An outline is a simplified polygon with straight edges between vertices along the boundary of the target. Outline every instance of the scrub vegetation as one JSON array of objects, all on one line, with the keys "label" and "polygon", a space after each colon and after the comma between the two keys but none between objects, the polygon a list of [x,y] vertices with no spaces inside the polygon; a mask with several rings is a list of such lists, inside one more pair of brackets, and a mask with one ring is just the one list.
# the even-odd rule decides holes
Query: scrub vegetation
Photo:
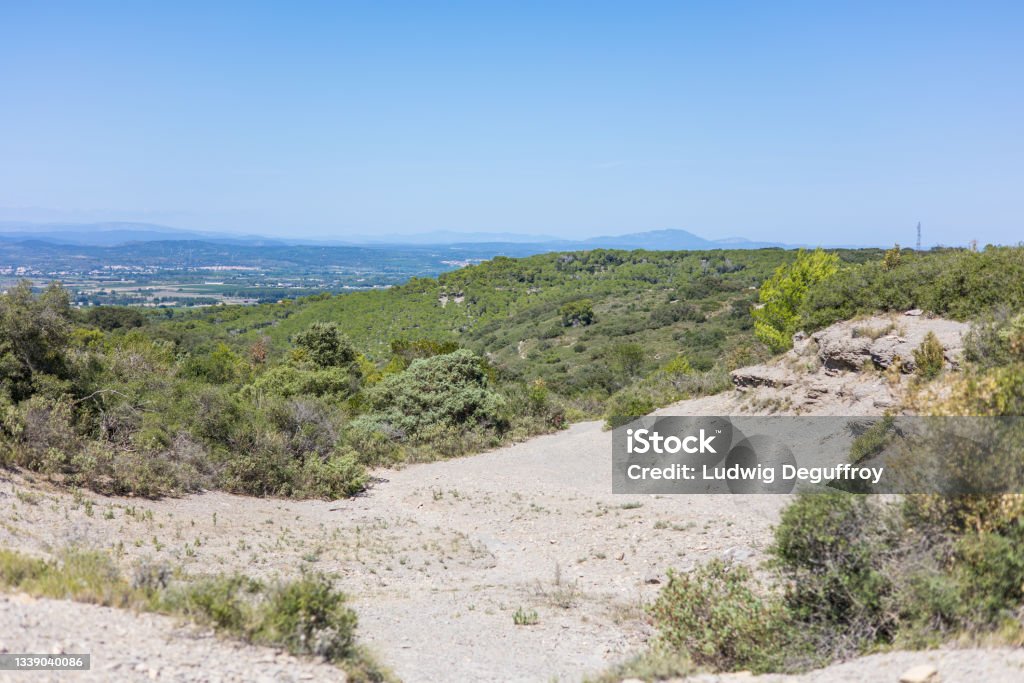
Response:
[{"label": "scrub vegetation", "polygon": [[351,681],[387,681],[389,676],[355,640],[357,616],[346,604],[347,597],[334,589],[329,578],[320,574],[307,573],[294,580],[267,583],[236,574],[199,577],[182,576],[161,565],[139,564],[131,577],[124,576],[110,556],[100,551],[67,550],[50,561],[9,550],[0,549],[0,589],[21,591],[31,595],[172,615],[213,628],[220,634],[256,644],[281,648],[292,654],[318,656],[343,668]]},{"label": "scrub vegetation", "polygon": [[[686,674],[695,666],[719,670],[800,671],[881,649],[934,647],[948,642],[1022,644],[1024,635],[1024,479],[1019,460],[1024,448],[1024,435],[1014,423],[999,423],[1002,494],[913,494],[894,500],[843,492],[802,495],[785,510],[775,531],[765,578],[759,581],[748,569],[716,561],[685,575],[673,574],[649,611],[659,634],[650,652],[637,661],[665,676]],[[933,335],[915,353],[917,384],[910,408],[923,415],[1021,416],[1024,409],[1024,249],[990,247],[982,252],[947,251],[923,255],[906,253],[863,264],[842,266],[805,288],[808,268],[825,262],[821,256],[801,255],[794,264],[781,266],[762,291],[762,301],[773,301],[777,291],[805,291],[784,307],[798,319],[765,316],[759,320],[782,320],[765,341],[781,339],[781,333],[798,327],[810,331],[839,319],[870,311],[918,308],[974,322],[961,372],[942,377],[942,350]],[[884,420],[854,443],[850,458],[856,462],[883,447],[891,421]]]},{"label": "scrub vegetation", "polygon": [[793,255],[780,250],[704,252],[625,252],[597,250],[492,261],[432,279],[416,279],[390,290],[318,296],[251,307],[231,306],[172,313],[109,307],[75,310],[65,290],[55,283],[36,296],[24,281],[0,297],[0,464],[40,472],[54,481],[107,493],[157,496],[213,487],[242,494],[334,498],[355,494],[367,485],[366,467],[458,456],[560,428],[569,421],[616,411],[638,411],[725,386],[730,367],[768,353],[753,337],[749,309],[760,281]]}]

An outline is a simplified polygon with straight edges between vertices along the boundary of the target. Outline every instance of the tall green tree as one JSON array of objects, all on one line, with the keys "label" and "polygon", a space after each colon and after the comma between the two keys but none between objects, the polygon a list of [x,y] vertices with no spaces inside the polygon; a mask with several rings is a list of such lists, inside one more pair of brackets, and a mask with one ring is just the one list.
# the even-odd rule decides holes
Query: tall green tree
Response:
[{"label": "tall green tree", "polygon": [[0,297],[0,386],[9,399],[19,401],[33,394],[41,383],[46,383],[46,378],[64,378],[66,374],[65,350],[71,327],[71,313],[69,295],[59,284],[53,283],[38,297],[33,294],[30,282],[23,280]]},{"label": "tall green tree", "polygon": [[755,322],[755,335],[774,351],[781,352],[791,347],[793,334],[801,327],[800,308],[810,287],[835,274],[839,268],[839,257],[833,253],[826,252],[819,248],[812,252],[799,251],[794,263],[777,267],[772,277],[760,287],[760,305],[751,312]]}]

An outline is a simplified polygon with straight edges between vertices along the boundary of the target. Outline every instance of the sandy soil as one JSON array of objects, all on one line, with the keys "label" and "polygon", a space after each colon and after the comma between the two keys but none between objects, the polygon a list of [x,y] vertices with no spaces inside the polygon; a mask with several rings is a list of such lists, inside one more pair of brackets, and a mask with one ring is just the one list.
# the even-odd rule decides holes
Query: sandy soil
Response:
[{"label": "sandy soil", "polygon": [[[360,617],[360,638],[405,680],[492,680],[499,670],[504,680],[573,680],[602,669],[640,648],[648,632],[638,605],[654,596],[668,567],[686,569],[716,556],[754,564],[785,499],[779,496],[617,496],[610,494],[610,433],[590,421],[561,432],[474,457],[378,472],[379,482],[364,496],[336,502],[257,499],[214,493],[157,501],[73,496],[16,481],[0,483],[0,503],[9,510],[0,529],[0,545],[47,554],[69,545],[112,549],[127,567],[139,561],[165,561],[193,573],[239,571],[266,576],[295,574],[304,566],[337,574]],[[537,612],[537,625],[515,626],[512,615],[519,609]]]}]

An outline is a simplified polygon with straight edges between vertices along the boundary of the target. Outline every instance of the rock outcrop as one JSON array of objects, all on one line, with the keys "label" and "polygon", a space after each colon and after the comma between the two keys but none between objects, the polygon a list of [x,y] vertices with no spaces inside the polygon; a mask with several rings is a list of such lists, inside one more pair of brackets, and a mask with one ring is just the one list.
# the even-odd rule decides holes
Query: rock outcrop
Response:
[{"label": "rock outcrop", "polygon": [[915,310],[903,315],[876,316],[861,320],[841,322],[807,336],[799,332],[794,338],[794,349],[769,363],[741,368],[731,372],[731,379],[740,397],[733,405],[722,409],[744,412],[781,412],[802,414],[865,415],[880,414],[899,406],[905,386],[905,377],[915,370],[914,350],[918,349],[929,333],[933,333],[942,347],[947,368],[957,369],[963,355],[963,338],[970,327],[965,323],[922,316]]},{"label": "rock outcrop", "polygon": [[906,315],[897,317],[887,317],[877,316],[863,320],[842,322],[812,334],[810,339],[818,345],[818,356],[823,366],[830,369],[860,370],[869,363],[880,369],[886,369],[895,364],[902,372],[912,372],[915,368],[913,351],[919,348],[929,333],[934,333],[943,348],[947,365],[956,368],[963,353],[962,338],[969,328],[967,324],[949,320]]}]

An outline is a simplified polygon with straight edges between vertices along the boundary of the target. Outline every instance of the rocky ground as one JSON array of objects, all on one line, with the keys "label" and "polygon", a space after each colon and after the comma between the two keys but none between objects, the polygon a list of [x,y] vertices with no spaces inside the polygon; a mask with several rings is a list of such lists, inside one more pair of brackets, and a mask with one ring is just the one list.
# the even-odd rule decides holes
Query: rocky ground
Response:
[{"label": "rocky ground", "polygon": [[919,347],[929,332],[934,333],[943,347],[947,367],[958,368],[963,351],[963,336],[970,327],[964,323],[921,316],[919,311],[912,311],[913,315],[883,315],[839,323],[806,337],[798,336],[793,349],[768,364],[751,366],[734,371],[731,376],[738,392],[720,395],[725,414],[764,413],[853,416],[878,415],[898,408],[910,382],[915,365],[913,351]]},{"label": "rocky ground", "polygon": [[1005,648],[983,649],[946,649],[917,652],[894,652],[870,655],[798,676],[775,675],[753,676],[739,674],[713,675],[707,674],[689,677],[686,683],[740,683],[753,680],[759,683],[860,683],[864,682],[919,683],[1016,683],[1024,679],[1024,650]]},{"label": "rocky ground", "polygon": [[[656,594],[669,566],[685,570],[717,556],[757,566],[786,496],[617,496],[610,493],[611,436],[599,422],[586,422],[557,433],[473,457],[376,472],[377,481],[365,495],[339,502],[254,499],[215,492],[157,501],[69,494],[16,475],[0,483],[0,546],[46,555],[70,545],[110,550],[128,571],[139,562],[163,562],[195,574],[239,571],[263,577],[294,576],[305,566],[337,575],[360,617],[359,639],[404,681],[579,680],[639,652],[650,634],[640,606]],[[327,665],[284,658],[269,649],[236,645],[156,616],[16,596],[0,600],[0,648],[74,651],[82,647],[93,654],[93,677],[69,673],[61,680],[186,680],[200,669],[204,680],[336,680],[341,674]],[[703,415],[778,412],[839,415],[880,414],[887,400],[897,401],[905,384],[898,372],[832,365],[830,351],[840,343],[818,335],[792,354],[771,365],[736,372],[737,391],[673,405],[659,413]],[[797,680],[896,680],[901,666],[933,653],[896,653],[845,664]],[[1020,674],[1018,654],[956,652],[942,665],[951,681],[993,659],[1001,665],[984,669],[987,680],[1001,680],[1003,670]],[[894,326],[892,348],[906,348],[929,322],[909,316],[904,329]],[[537,624],[516,626],[515,612],[536,613]],[[955,362],[959,333],[945,338],[951,362]],[[858,339],[851,326],[835,339]],[[789,405],[778,397],[788,387]]]}]

